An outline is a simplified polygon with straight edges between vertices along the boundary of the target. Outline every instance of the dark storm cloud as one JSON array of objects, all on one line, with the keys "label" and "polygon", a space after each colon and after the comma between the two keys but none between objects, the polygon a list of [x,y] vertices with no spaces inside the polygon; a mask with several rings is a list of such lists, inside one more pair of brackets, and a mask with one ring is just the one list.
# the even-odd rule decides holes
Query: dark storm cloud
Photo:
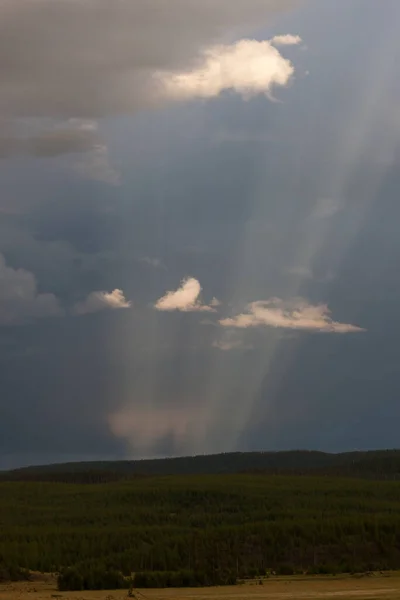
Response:
[{"label": "dark storm cloud", "polygon": [[[347,4],[336,20],[337,3],[314,4],[312,10],[285,21],[278,31],[297,31],[310,49],[302,53],[300,73],[310,68],[310,76],[301,78],[273,104],[260,97],[246,102],[237,97],[148,115],[111,123],[118,133],[113,144],[123,147],[121,186],[109,188],[100,182],[74,182],[56,172],[44,184],[25,169],[23,179],[11,160],[4,171],[0,221],[0,248],[13,270],[23,267],[35,276],[39,293],[53,293],[70,307],[96,290],[123,289],[134,309],[88,314],[8,331],[0,352],[0,375],[7,404],[1,404],[0,439],[8,461],[29,462],[29,452],[41,453],[41,462],[76,452],[75,457],[168,454],[259,448],[312,447],[335,450],[354,447],[397,445],[395,425],[398,420],[398,306],[400,302],[398,220],[396,147],[398,132],[395,110],[382,112],[380,107],[397,107],[391,86],[396,36],[387,35],[387,20],[399,21],[370,1]],[[10,51],[0,54],[7,82],[2,106],[15,116],[23,114],[101,115],[150,105],[155,98],[146,86],[137,91],[140,66],[144,66],[146,82],[151,69],[183,68],[195,61],[199,49],[260,14],[265,2],[182,2],[173,14],[168,12],[171,3],[120,3],[108,31],[104,23],[109,9],[100,2],[95,17],[89,19],[90,2],[61,3],[50,13],[43,0],[27,3],[2,3],[0,33],[5,19],[14,36],[0,36],[0,46],[26,34],[34,65],[26,99],[19,94],[19,83],[26,74],[27,57]],[[336,322],[356,324],[368,331],[344,336],[312,334],[266,328],[226,331],[217,321],[243,312],[248,302],[303,296],[312,307],[326,302]],[[161,313],[151,307],[169,290],[176,290],[185,276],[199,280],[207,304],[215,295],[222,303],[217,313]],[[71,74],[61,69],[68,34],[59,31],[62,16],[73,38]],[[138,32],[134,41],[126,33],[131,12],[136,11]],[[44,57],[42,47],[55,46],[52,36],[60,38],[60,49]],[[122,88],[112,85],[131,70],[134,74]],[[55,85],[38,89],[47,71]],[[40,36],[34,11],[39,10],[44,34]],[[9,75],[6,59],[15,61],[16,75]],[[146,36],[138,34],[146,16]],[[146,50],[131,55],[133,44]],[[81,83],[88,69],[95,77]],[[74,96],[71,91],[77,82],[83,86]],[[6,94],[15,96],[15,113]],[[360,28],[360,7],[366,7]]]},{"label": "dark storm cloud", "polygon": [[[363,449],[393,447],[398,447],[398,433],[395,425],[399,417],[398,396],[400,392],[400,380],[397,367],[397,343],[393,335],[387,331],[370,335],[367,341],[362,341],[358,338],[346,339],[299,339],[281,344],[269,371],[261,385],[258,396],[254,401],[246,432],[242,434],[239,445],[248,449],[263,449],[267,444],[270,449],[285,449],[289,438],[291,447],[320,449],[328,451],[340,451],[344,449]],[[382,320],[376,319],[375,326],[382,329]]]},{"label": "dark storm cloud", "polygon": [[61,316],[64,312],[57,298],[51,293],[40,293],[34,275],[30,272],[23,269],[14,269],[8,266],[3,256],[0,253],[0,279],[1,283],[0,294],[0,326],[5,325],[10,325],[32,319]]},{"label": "dark storm cloud", "polygon": [[89,126],[88,128],[82,127],[71,126],[69,127],[59,127],[48,131],[44,130],[34,136],[25,138],[21,137],[4,136],[0,137],[0,158],[7,158],[24,155],[42,158],[47,157],[56,157],[64,154],[88,152],[94,149],[98,139],[95,129]]},{"label": "dark storm cloud", "polygon": [[[24,154],[42,157],[97,149],[97,153],[90,166],[84,168],[95,179],[117,182],[117,177],[101,160],[95,138],[87,128],[40,133],[31,138],[15,137],[9,130],[9,122],[24,127],[26,118],[94,118],[112,115],[131,114],[139,109],[159,106],[173,99],[187,100],[198,95],[198,75],[186,91],[173,80],[174,75],[196,65],[207,47],[212,44],[228,41],[250,31],[261,22],[295,4],[296,0],[219,0],[200,3],[196,0],[150,1],[136,1],[116,0],[111,4],[105,0],[60,0],[56,5],[50,0],[16,0],[1,0],[0,5],[0,127],[0,158]],[[258,93],[268,93],[273,85],[287,85],[295,70],[290,62],[283,58],[275,46],[266,41],[247,40],[256,61],[263,57],[266,62],[259,71],[258,78],[253,75],[250,81],[242,82],[244,70],[235,68],[238,60],[249,60],[248,50],[236,57],[235,52],[221,50],[230,75],[216,84],[213,68],[209,69],[208,91],[202,90],[199,97],[216,97],[223,89],[231,88],[242,93],[253,85]],[[207,79],[203,73],[200,78],[203,82]],[[231,76],[235,70],[239,76]]]},{"label": "dark storm cloud", "polygon": [[109,436],[109,429],[103,417],[114,398],[110,393],[110,382],[113,381],[112,392],[117,393],[118,370],[107,353],[105,341],[108,329],[101,327],[101,323],[88,320],[84,323],[75,319],[62,319],[54,322],[49,327],[43,320],[40,327],[34,325],[7,330],[8,347],[0,346],[0,374],[3,392],[0,408],[1,419],[0,434],[0,467],[25,463],[37,462],[36,455],[46,456],[46,461],[57,460],[60,455],[78,458],[84,455],[98,456],[123,455],[124,444]]},{"label": "dark storm cloud", "polygon": [[[184,451],[189,441],[182,426],[191,422],[192,414],[205,414],[197,409],[203,403],[201,382],[207,374],[208,350],[212,333],[189,320],[185,322],[162,320],[154,310],[147,314],[140,309],[129,316],[115,313],[89,315],[80,319],[67,317],[54,323],[49,327],[44,323],[39,327],[33,326],[7,330],[7,343],[0,345],[0,373],[6,398],[12,398],[13,402],[4,402],[1,407],[0,436],[0,451],[4,459],[13,460],[11,454],[23,456],[48,453],[47,461],[58,456],[72,454],[77,458],[84,456],[126,456],[127,452],[142,456],[146,451],[153,453],[162,448],[172,454]],[[136,407],[135,419],[126,435],[112,435],[114,420],[109,418],[129,406],[128,420],[133,418],[132,407]],[[197,427],[192,423],[193,435],[198,435]]]},{"label": "dark storm cloud", "polygon": [[119,231],[123,217],[114,211],[110,209],[110,194],[96,194],[99,186],[95,183],[83,185],[69,183],[57,198],[45,202],[30,215],[30,221],[35,229],[35,238],[44,241],[67,241],[77,250],[84,253],[103,252],[115,247],[118,241]]},{"label": "dark storm cloud", "polygon": [[58,129],[43,133],[27,140],[26,145],[26,152],[34,156],[41,157],[48,157],[57,156],[63,154],[78,152],[87,152],[94,149],[97,137],[94,131],[90,129]]},{"label": "dark storm cloud", "polygon": [[117,1],[110,3],[105,0],[60,0],[55,4],[49,0],[0,0],[0,114],[13,116],[76,117],[94,117],[125,113],[157,103],[160,90],[151,75],[158,70],[179,70],[192,65],[201,49],[232,34],[245,31],[293,4],[290,0],[175,0]]}]

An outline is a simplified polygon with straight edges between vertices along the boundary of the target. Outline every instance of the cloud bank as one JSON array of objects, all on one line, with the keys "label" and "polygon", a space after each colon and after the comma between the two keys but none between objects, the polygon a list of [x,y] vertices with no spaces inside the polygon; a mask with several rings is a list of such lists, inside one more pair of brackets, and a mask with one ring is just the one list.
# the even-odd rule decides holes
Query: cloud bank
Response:
[{"label": "cloud bank", "polygon": [[[292,6],[295,0],[233,0],[204,0],[171,0],[167,3],[156,0],[63,0],[0,0],[0,116],[0,158],[21,155],[52,157],[74,152],[86,154],[75,170],[83,177],[113,185],[120,184],[120,174],[109,164],[107,147],[97,139],[96,128],[84,126],[91,120],[112,115],[131,114],[141,109],[156,108],[169,102],[215,97],[225,90],[231,90],[246,98],[259,94],[269,95],[273,86],[286,86],[294,72],[294,67],[270,42],[245,39],[233,44],[220,44],[234,33],[238,39],[275,13]],[[14,134],[13,123],[27,127],[26,119],[64,119],[67,126],[26,137]],[[274,38],[283,44],[296,43],[297,36],[285,35]]]},{"label": "cloud bank", "polygon": [[15,135],[11,121],[0,123],[0,158],[8,158],[12,156],[19,156],[26,155],[41,158],[55,157],[66,154],[77,153],[84,153],[93,150],[98,143],[97,132],[97,123],[94,121],[88,121],[77,119],[69,119],[68,121],[26,137]]},{"label": "cloud bank", "polygon": [[82,301],[75,304],[73,312],[78,315],[82,315],[97,312],[106,309],[122,309],[131,307],[132,303],[126,299],[122,290],[118,289],[114,289],[112,292],[100,291],[94,291],[88,294],[85,300]]},{"label": "cloud bank", "polygon": [[201,303],[200,296],[202,289],[198,280],[192,277],[190,277],[183,280],[180,287],[174,291],[169,291],[155,303],[155,308],[160,311],[171,311],[194,312],[214,312],[219,303],[217,299],[213,299],[209,306]]},{"label": "cloud bank", "polygon": [[59,126],[39,134],[26,140],[22,149],[25,153],[40,157],[55,157],[63,154],[88,152],[93,149],[97,141],[97,137],[96,130],[98,125],[94,122],[88,122],[71,119],[67,126]]},{"label": "cloud bank", "polygon": [[[294,5],[291,0],[173,0],[167,2],[156,0],[56,0],[0,0],[0,114],[13,117],[83,117],[94,118],[112,114],[126,114],[141,108],[158,104],[160,97],[160,86],[152,77],[155,72],[184,73],[193,68],[196,73],[198,56],[205,48],[214,47],[234,31],[242,38],[272,15]],[[265,46],[267,53],[272,56],[269,48]],[[253,49],[250,55],[255,58]]]},{"label": "cloud bank", "polygon": [[243,329],[253,327],[267,326],[277,328],[330,333],[346,333],[361,332],[365,330],[358,326],[350,324],[337,322],[331,318],[331,312],[326,304],[312,305],[301,299],[295,299],[289,302],[286,302],[278,298],[274,298],[266,301],[256,301],[248,304],[247,311],[231,318],[220,319],[219,323],[224,327],[239,328]]}]

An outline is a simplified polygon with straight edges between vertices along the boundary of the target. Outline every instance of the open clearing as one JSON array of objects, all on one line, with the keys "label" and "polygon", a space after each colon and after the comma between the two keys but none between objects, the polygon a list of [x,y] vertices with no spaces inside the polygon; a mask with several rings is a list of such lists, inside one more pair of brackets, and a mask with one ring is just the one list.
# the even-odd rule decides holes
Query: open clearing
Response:
[{"label": "open clearing", "polygon": [[[144,590],[137,595],[138,600],[212,600],[216,599],[249,600],[279,600],[294,599],[309,600],[327,598],[345,600],[350,599],[365,600],[400,600],[400,574],[378,575],[368,577],[353,577],[277,578],[266,580],[263,585],[247,584],[229,587],[182,589]],[[128,596],[125,590],[109,591],[57,592],[54,578],[48,577],[35,581],[0,585],[0,600],[126,600]]]}]

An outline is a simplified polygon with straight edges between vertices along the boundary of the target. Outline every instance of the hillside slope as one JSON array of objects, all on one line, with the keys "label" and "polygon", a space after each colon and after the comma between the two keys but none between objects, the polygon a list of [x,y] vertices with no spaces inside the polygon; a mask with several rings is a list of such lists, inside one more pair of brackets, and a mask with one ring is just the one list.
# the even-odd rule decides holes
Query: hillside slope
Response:
[{"label": "hillside slope", "polygon": [[105,482],[139,476],[164,475],[183,475],[253,473],[323,475],[349,476],[385,479],[400,479],[400,450],[384,450],[333,454],[315,451],[299,451],[229,453],[188,457],[141,460],[107,461],[67,463],[28,467],[0,473],[0,480],[19,480],[64,481],[86,483]]}]

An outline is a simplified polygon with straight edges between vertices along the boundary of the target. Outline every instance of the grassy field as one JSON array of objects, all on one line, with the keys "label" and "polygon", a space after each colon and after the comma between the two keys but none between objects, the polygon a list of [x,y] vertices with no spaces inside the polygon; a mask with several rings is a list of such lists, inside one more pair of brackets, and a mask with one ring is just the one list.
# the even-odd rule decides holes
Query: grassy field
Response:
[{"label": "grassy field", "polygon": [[[262,586],[249,583],[232,587],[225,587],[186,589],[145,590],[137,593],[136,600],[231,600],[289,600],[294,599],[309,600],[329,598],[344,600],[354,599],[361,600],[394,600],[400,599],[400,573],[382,575],[343,577],[336,576],[299,578],[294,577],[282,578],[276,578],[265,580]],[[61,592],[57,591],[55,578],[49,577],[39,577],[35,581],[0,585],[0,600],[78,600],[127,600],[128,596],[126,591],[105,591]]]}]

